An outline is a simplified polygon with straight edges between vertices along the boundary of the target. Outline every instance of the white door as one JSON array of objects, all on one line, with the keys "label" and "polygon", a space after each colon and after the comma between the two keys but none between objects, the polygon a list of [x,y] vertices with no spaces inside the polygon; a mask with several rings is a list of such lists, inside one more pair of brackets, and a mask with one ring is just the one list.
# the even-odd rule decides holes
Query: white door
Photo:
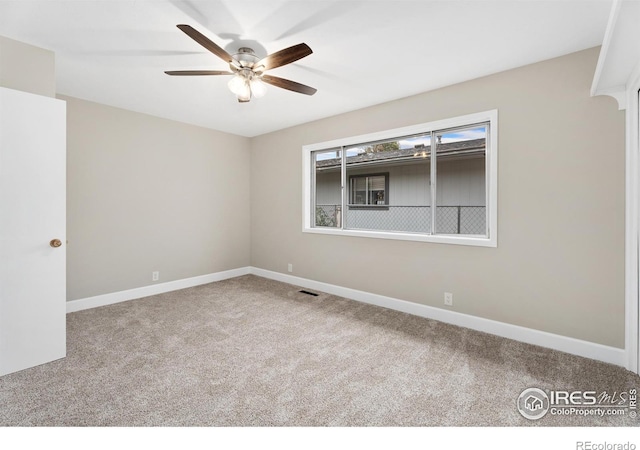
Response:
[{"label": "white door", "polygon": [[67,356],[66,355],[66,103],[59,100],[0,87],[0,376]]}]

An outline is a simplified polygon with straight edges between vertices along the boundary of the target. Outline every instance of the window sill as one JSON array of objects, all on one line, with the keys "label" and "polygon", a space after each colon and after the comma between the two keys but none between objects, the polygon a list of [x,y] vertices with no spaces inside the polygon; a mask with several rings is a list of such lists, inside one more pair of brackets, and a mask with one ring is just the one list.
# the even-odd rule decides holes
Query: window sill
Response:
[{"label": "window sill", "polygon": [[351,204],[347,206],[349,210],[389,210],[389,205],[367,205]]},{"label": "window sill", "polygon": [[497,248],[497,242],[495,238],[471,235],[431,235],[414,233],[398,232],[388,232],[365,230],[345,230],[327,227],[303,227],[303,233],[333,235],[366,238],[386,239],[435,243]]}]

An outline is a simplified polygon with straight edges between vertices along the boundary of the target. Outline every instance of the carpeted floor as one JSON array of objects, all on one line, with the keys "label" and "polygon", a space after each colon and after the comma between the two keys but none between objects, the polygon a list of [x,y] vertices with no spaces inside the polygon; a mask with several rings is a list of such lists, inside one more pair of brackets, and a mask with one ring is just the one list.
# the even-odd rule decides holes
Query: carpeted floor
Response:
[{"label": "carpeted floor", "polygon": [[525,388],[619,392],[640,388],[640,378],[622,368],[324,294],[314,297],[299,293],[298,287],[250,275],[207,285],[75,313],[68,314],[68,357],[0,378],[0,426],[536,426],[638,426],[640,421],[628,415],[597,417],[547,415],[536,422],[523,418],[516,409],[517,398]]}]

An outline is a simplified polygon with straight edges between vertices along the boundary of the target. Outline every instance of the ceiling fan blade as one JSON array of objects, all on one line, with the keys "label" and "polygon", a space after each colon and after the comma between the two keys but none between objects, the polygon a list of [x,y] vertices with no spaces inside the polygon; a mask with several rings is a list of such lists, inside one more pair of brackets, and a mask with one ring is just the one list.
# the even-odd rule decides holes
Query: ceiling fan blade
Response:
[{"label": "ceiling fan blade", "polygon": [[186,34],[205,48],[228,63],[232,62],[232,56],[222,48],[220,47],[205,36],[190,26],[188,25],[181,24],[176,26]]},{"label": "ceiling fan blade", "polygon": [[278,77],[271,76],[267,75],[263,75],[261,78],[264,82],[280,88],[286,89],[291,91],[308,95],[312,95],[316,93],[317,89],[289,80]]},{"label": "ceiling fan blade", "polygon": [[235,73],[227,71],[209,70],[181,70],[177,71],[165,71],[166,75],[181,76],[190,76],[211,75],[232,75]]},{"label": "ceiling fan blade", "polygon": [[308,45],[302,43],[297,45],[284,49],[267,56],[253,66],[259,70],[264,71],[285,65],[296,61],[313,53],[311,49]]}]

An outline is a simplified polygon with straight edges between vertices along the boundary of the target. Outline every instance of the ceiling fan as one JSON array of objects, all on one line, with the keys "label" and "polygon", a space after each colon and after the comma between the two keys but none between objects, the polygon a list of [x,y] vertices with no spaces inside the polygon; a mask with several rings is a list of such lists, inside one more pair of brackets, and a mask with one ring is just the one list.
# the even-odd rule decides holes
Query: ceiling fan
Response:
[{"label": "ceiling fan", "polygon": [[178,28],[205,48],[229,64],[230,71],[212,70],[191,70],[165,71],[166,74],[176,76],[234,75],[228,84],[229,89],[235,94],[239,102],[244,103],[249,102],[252,97],[260,97],[266,93],[265,83],[295,92],[313,96],[317,89],[289,80],[265,74],[264,72],[296,61],[311,54],[312,50],[304,43],[289,47],[259,59],[252,49],[245,47],[240,48],[233,56],[189,25],[179,24]]}]

